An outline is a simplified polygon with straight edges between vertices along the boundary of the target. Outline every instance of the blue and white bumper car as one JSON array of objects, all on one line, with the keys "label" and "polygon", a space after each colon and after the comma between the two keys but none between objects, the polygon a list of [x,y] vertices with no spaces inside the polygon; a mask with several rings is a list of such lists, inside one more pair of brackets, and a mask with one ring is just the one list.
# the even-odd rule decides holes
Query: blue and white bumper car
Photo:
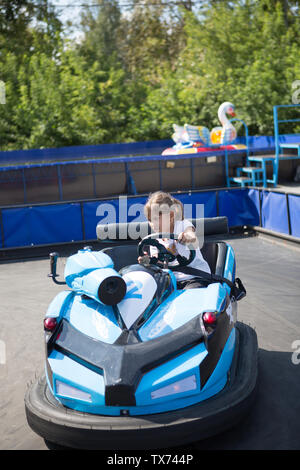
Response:
[{"label": "blue and white bumper car", "polygon": [[[44,320],[46,357],[45,374],[29,386],[25,398],[26,415],[30,427],[47,441],[69,447],[92,449],[149,449],[177,446],[209,437],[235,425],[247,412],[253,400],[257,381],[257,339],[254,330],[245,324],[236,321],[237,301],[246,294],[241,281],[235,278],[236,264],[232,247],[225,242],[205,241],[201,252],[211,267],[212,276],[198,272],[204,287],[178,291],[174,274],[167,266],[171,256],[153,235],[144,238],[139,244],[125,240],[108,243],[108,247],[96,252],[86,247],[67,259],[64,276],[69,290],[62,290],[50,304]],[[137,264],[137,257],[149,244],[160,245],[159,261],[146,267]],[[206,233],[224,231],[224,218],[205,219]],[[188,260],[181,258],[177,270],[188,272]],[[56,255],[51,255],[52,276],[56,283]]]}]

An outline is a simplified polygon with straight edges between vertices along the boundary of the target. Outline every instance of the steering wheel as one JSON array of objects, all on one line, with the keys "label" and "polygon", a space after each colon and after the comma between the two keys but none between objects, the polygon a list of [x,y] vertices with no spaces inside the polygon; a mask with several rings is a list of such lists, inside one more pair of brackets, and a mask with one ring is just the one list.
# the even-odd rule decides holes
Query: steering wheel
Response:
[{"label": "steering wheel", "polygon": [[[171,233],[163,233],[159,232],[159,233],[150,234],[142,239],[137,248],[138,256],[144,256],[144,246],[152,246],[156,247],[158,251],[158,255],[150,257],[150,264],[159,265],[159,263],[162,263],[164,268],[168,267],[168,263],[175,260],[178,262],[178,266],[186,266],[192,262],[195,258],[196,254],[195,250],[189,248],[190,254],[188,259],[178,254],[177,256],[170,252],[164,245],[159,242],[159,239],[164,238],[178,240],[178,235]],[[168,268],[172,270],[172,267]]]}]

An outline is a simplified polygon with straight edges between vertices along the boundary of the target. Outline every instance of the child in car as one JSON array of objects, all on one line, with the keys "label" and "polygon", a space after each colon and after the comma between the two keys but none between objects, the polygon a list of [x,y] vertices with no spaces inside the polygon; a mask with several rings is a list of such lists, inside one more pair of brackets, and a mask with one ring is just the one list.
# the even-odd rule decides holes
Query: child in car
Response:
[{"label": "child in car", "polygon": [[[195,228],[189,220],[184,219],[182,203],[170,194],[162,191],[157,191],[149,196],[144,208],[145,214],[154,233],[160,232],[163,233],[173,233],[178,235],[178,240],[167,239],[163,238],[158,240],[175,256],[179,255],[189,259],[190,248],[196,251],[194,260],[187,266],[204,271],[210,274],[210,268],[208,264],[204,259],[201,253],[196,235]],[[186,289],[202,287],[203,285],[200,279],[192,275],[184,273],[179,271],[174,272],[177,282],[178,289]],[[149,255],[146,254],[138,258],[138,262],[142,264],[149,264]],[[157,247],[150,246],[150,253],[151,257],[157,255]],[[178,265],[177,260],[169,263],[170,266]]]}]

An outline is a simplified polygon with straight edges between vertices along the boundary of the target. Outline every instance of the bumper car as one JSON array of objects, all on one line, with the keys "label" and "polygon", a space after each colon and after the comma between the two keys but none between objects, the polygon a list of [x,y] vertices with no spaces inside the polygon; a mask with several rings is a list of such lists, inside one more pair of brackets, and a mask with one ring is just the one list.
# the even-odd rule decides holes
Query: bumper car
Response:
[{"label": "bumper car", "polygon": [[[50,304],[44,319],[46,361],[44,374],[30,384],[25,394],[25,407],[28,425],[47,442],[70,448],[117,450],[154,449],[183,445],[215,435],[237,424],[249,410],[255,395],[257,379],[257,340],[255,331],[247,325],[237,321],[237,303],[246,293],[241,281],[235,277],[236,265],[234,251],[228,243],[208,240],[207,235],[228,231],[226,218],[204,219],[205,241],[201,250],[211,269],[212,275],[199,271],[194,274],[202,281],[203,287],[183,290],[177,288],[174,270],[188,272],[193,253],[191,249],[189,259],[180,257],[176,266],[168,266],[174,255],[165,249],[158,239],[166,234],[148,234],[138,243],[120,236],[121,224],[114,224],[117,241],[106,240],[107,245],[99,252],[86,247],[67,259],[64,274],[65,281],[58,281],[56,270],[57,254],[51,254],[51,276],[56,283],[68,285],[69,289],[61,291]],[[137,256],[145,251],[151,244],[159,248],[159,255],[147,266],[137,264]],[[125,228],[128,236],[133,223],[128,223]],[[176,239],[176,233],[167,235]]]}]

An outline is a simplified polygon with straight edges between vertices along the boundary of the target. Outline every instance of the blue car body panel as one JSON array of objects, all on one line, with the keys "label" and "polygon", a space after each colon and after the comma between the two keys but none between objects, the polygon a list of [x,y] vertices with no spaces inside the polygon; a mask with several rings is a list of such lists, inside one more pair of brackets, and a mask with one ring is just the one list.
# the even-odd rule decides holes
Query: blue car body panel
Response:
[{"label": "blue car body panel", "polygon": [[[235,278],[235,258],[233,248],[228,244],[227,243],[228,248],[227,251],[225,264],[223,276],[232,282]],[[230,292],[230,287],[226,284],[225,283],[225,287],[229,294]]]},{"label": "blue car body panel", "polygon": [[86,335],[97,340],[100,340],[111,344],[115,342],[120,335],[122,331],[118,323],[111,306],[102,305],[94,300],[87,298],[83,298],[79,295],[75,295],[74,298],[72,308],[68,310],[65,318],[77,329]]},{"label": "blue car body panel", "polygon": [[[219,392],[223,389],[227,381],[227,374],[231,364],[235,343],[235,329],[233,329],[226,343],[221,357],[213,373],[202,390],[200,384],[199,366],[208,353],[203,342],[181,355],[156,368],[144,375],[137,388],[136,395],[137,407],[127,407],[127,411],[131,415],[153,414],[187,407],[205,400]],[[113,416],[119,416],[124,407],[110,407],[105,405],[104,396],[104,381],[103,376],[87,368],[83,365],[57,351],[53,351],[48,359],[53,373],[53,390],[48,379],[48,384],[54,395],[63,405],[81,412]],[[165,397],[152,399],[151,392],[193,375],[196,375],[196,389],[187,392],[170,395]],[[76,399],[56,394],[56,386],[57,380],[83,391],[90,395],[91,401]]]},{"label": "blue car body panel", "polygon": [[181,326],[194,317],[205,311],[219,311],[225,300],[227,292],[223,285],[219,283],[214,283],[205,288],[182,290],[178,290],[172,293],[158,308],[155,316],[153,316],[139,329],[139,335],[142,341],[147,341],[170,332]]},{"label": "blue car body panel", "polygon": [[63,291],[58,294],[55,297],[50,304],[48,308],[46,313],[45,318],[49,318],[49,317],[58,319],[60,317],[64,314],[65,309],[69,308],[70,304],[71,303],[74,296],[74,292],[72,291]]}]

